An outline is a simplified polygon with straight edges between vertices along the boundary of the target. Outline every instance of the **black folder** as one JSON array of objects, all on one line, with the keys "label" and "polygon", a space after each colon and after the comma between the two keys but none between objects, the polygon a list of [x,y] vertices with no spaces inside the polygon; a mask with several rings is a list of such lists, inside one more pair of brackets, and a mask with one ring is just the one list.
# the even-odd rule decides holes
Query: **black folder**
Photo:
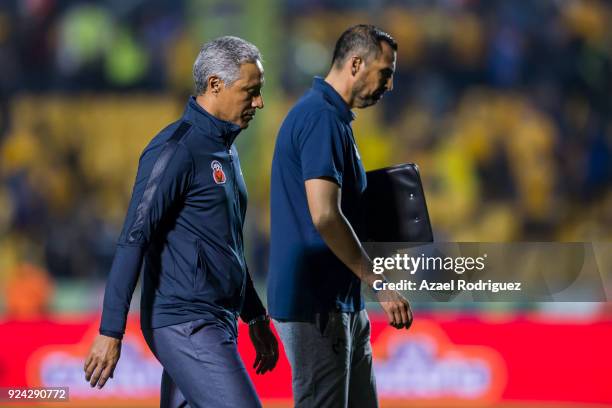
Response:
[{"label": "black folder", "polygon": [[408,163],[367,172],[367,186],[365,194],[366,241],[375,242],[433,242],[433,234],[426,203],[425,196],[417,164]]}]

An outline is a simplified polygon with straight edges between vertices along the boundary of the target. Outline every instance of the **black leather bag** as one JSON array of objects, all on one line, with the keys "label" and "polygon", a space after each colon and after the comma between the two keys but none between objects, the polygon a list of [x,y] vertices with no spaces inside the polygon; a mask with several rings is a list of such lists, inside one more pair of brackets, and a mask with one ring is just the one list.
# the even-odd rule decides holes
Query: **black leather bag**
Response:
[{"label": "black leather bag", "polygon": [[433,242],[433,234],[423,189],[417,164],[408,163],[367,172],[367,187],[365,194],[366,241],[375,242]]}]

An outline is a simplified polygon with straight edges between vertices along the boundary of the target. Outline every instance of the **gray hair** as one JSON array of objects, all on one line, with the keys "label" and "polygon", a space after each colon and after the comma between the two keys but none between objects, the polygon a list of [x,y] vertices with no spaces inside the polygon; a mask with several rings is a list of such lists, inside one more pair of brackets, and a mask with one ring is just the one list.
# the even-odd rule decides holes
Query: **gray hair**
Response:
[{"label": "gray hair", "polygon": [[217,76],[224,82],[226,86],[231,86],[239,77],[240,66],[245,63],[254,63],[258,60],[262,61],[261,55],[257,47],[249,42],[240,38],[232,36],[224,36],[213,40],[203,45],[195,61],[193,68],[193,73],[196,95],[202,94],[206,91],[209,77],[213,75]]}]

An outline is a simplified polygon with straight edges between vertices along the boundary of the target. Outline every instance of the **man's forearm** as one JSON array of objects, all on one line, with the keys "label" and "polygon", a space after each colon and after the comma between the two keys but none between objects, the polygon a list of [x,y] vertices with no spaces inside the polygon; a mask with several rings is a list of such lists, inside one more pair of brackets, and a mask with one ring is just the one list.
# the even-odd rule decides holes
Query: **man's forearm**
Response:
[{"label": "man's forearm", "polygon": [[326,244],[335,255],[357,276],[365,283],[372,285],[374,280],[381,279],[379,275],[374,274],[369,266],[371,262],[369,257],[363,248],[350,224],[343,214],[336,211],[321,219],[314,224],[316,228]]},{"label": "man's forearm", "polygon": [[144,249],[139,246],[134,246],[118,245],[112,267],[107,281],[104,298],[102,317],[100,327],[100,333],[110,337],[121,338],[125,331],[127,316],[129,309],[132,296],[139,276]]},{"label": "man's forearm", "polygon": [[248,323],[254,319],[262,316],[266,315],[266,310],[261,301],[256,291],[251,277],[249,272],[247,271],[244,303],[242,309],[240,316],[245,323]]}]

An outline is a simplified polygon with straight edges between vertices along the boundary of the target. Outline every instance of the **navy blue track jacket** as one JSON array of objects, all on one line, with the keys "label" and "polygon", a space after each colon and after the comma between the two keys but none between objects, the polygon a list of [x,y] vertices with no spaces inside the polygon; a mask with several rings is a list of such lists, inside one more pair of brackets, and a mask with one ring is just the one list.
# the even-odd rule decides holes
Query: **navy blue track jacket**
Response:
[{"label": "navy blue track jacket", "polygon": [[219,119],[209,114],[191,96],[182,118],[162,130],[146,147],[140,158],[138,171],[129,207],[106,287],[100,333],[121,339],[125,329],[129,305],[143,264],[143,284],[141,302],[141,328],[156,328],[204,318],[234,321],[239,313],[245,322],[266,313],[253,285],[245,262],[242,231],[246,210],[247,194],[234,141],[240,130],[239,126]]}]

